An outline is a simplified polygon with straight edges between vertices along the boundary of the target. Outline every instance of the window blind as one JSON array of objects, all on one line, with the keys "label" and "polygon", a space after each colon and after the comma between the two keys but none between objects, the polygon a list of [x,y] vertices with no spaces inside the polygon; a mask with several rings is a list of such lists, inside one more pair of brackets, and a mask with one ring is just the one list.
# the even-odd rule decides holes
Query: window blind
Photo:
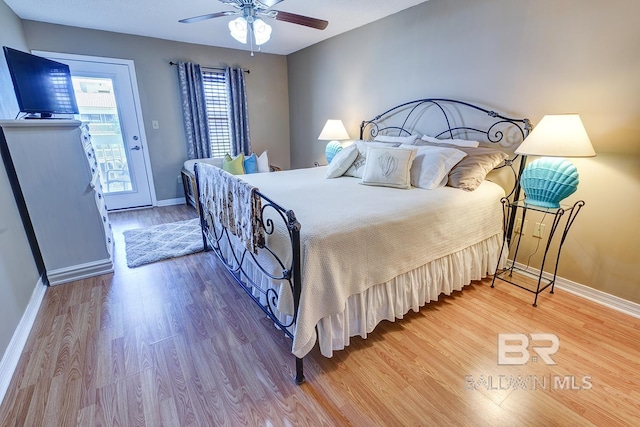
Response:
[{"label": "window blind", "polygon": [[227,106],[228,104],[225,77],[225,73],[220,71],[210,70],[202,70],[203,81],[207,114],[212,157],[222,157],[231,152],[231,145],[228,112]]}]

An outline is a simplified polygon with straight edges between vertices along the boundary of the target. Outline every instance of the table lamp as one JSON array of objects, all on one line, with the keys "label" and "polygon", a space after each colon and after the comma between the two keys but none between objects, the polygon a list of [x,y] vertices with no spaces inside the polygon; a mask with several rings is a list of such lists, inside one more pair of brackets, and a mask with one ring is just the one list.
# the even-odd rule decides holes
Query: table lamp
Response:
[{"label": "table lamp", "polygon": [[342,149],[342,145],[337,141],[342,140],[346,140],[350,138],[341,120],[329,119],[324,126],[317,140],[323,140],[328,141],[325,151],[327,162],[330,163],[334,156]]},{"label": "table lamp", "polygon": [[592,157],[596,155],[582,122],[578,114],[562,114],[560,115],[545,115],[531,133],[515,151],[516,154],[540,156],[545,156],[528,164],[521,175],[520,182],[525,194],[525,203],[547,208],[559,208],[561,201],[576,191],[579,181],[577,168],[563,157]]}]

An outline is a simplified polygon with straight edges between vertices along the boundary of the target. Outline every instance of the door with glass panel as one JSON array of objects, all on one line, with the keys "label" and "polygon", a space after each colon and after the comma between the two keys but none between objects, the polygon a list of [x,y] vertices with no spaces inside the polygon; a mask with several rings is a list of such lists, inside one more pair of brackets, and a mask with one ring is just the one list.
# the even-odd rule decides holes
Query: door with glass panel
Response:
[{"label": "door with glass panel", "polygon": [[88,123],[97,160],[101,171],[102,187],[108,209],[110,210],[149,206],[153,204],[145,138],[137,103],[137,90],[134,83],[135,75],[132,61],[49,53],[42,53],[41,55],[70,66],[75,95],[79,109],[79,120]]}]

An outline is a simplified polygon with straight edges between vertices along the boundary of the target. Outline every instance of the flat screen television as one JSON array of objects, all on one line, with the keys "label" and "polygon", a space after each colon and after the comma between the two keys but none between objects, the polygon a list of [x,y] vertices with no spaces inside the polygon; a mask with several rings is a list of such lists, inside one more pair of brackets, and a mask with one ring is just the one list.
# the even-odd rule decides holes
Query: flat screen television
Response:
[{"label": "flat screen television", "polygon": [[27,118],[49,118],[54,114],[79,114],[78,108],[73,88],[70,71],[68,65],[3,46],[4,53],[13,84],[20,111],[28,114]]}]

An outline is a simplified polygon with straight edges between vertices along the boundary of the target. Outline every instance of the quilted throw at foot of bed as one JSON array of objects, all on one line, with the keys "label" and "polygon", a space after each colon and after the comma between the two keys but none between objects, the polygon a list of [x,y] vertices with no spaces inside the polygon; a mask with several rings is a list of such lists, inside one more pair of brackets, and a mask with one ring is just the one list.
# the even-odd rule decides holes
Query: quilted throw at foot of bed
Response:
[{"label": "quilted throw at foot of bed", "polygon": [[197,166],[199,186],[199,193],[202,204],[206,206],[205,210],[215,217],[229,232],[238,237],[249,251],[257,254],[257,249],[265,245],[265,236],[261,220],[261,213],[262,207],[261,198],[256,187],[215,166],[200,162]]}]

